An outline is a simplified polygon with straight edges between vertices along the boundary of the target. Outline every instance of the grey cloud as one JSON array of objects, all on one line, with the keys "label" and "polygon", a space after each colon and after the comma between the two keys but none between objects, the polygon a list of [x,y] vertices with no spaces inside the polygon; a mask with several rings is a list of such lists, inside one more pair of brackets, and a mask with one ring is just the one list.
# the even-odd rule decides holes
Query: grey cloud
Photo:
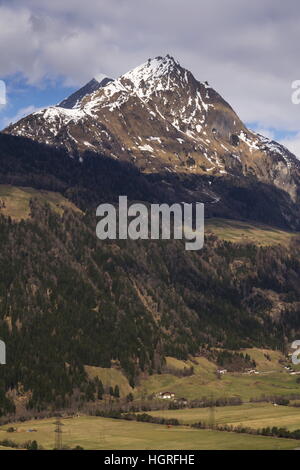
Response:
[{"label": "grey cloud", "polygon": [[20,70],[31,83],[42,81],[45,76],[51,78],[64,77],[67,83],[79,85],[98,73],[105,73],[110,76],[117,76],[153,56],[171,53],[200,80],[208,80],[238,112],[243,120],[249,122],[257,121],[261,127],[299,130],[300,108],[291,103],[291,82],[300,78],[298,58],[300,3],[296,0],[284,3],[278,0],[255,0],[251,2],[243,0],[142,0],[57,0],[13,0],[0,3],[0,43],[5,45],[5,54],[0,65],[0,75],[4,76]]}]

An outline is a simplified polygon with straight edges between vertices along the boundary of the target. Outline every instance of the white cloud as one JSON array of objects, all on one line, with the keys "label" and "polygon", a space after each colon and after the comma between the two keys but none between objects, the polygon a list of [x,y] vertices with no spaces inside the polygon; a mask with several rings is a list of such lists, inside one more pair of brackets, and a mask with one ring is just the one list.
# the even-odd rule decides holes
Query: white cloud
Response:
[{"label": "white cloud", "polygon": [[67,84],[82,84],[94,76],[105,72],[109,76],[115,77],[153,56],[171,53],[200,80],[208,80],[236,110],[244,121],[257,123],[261,128],[275,128],[298,131],[300,127],[300,110],[291,103],[291,83],[300,77],[298,54],[300,37],[299,21],[300,7],[298,0],[290,0],[287,5],[280,0],[221,0],[186,0],[130,0],[53,0],[49,1],[33,0],[11,0],[8,7],[0,0],[0,43],[5,49],[0,65],[0,77],[21,71],[30,83],[38,83],[47,78],[63,78]]},{"label": "white cloud", "polygon": [[287,147],[293,154],[297,156],[298,159],[300,159],[300,132],[298,133],[292,137],[290,137],[280,140],[280,143]]},{"label": "white cloud", "polygon": [[38,108],[32,105],[30,105],[23,108],[19,109],[17,113],[15,115],[11,116],[5,116],[0,119],[1,126],[0,128],[3,129],[12,123],[14,123],[18,121],[24,117],[35,112],[40,110],[42,108]]},{"label": "white cloud", "polygon": [[253,130],[257,133],[258,133],[272,140],[276,139],[275,138],[275,134],[274,130],[270,129],[262,128],[257,127],[259,128],[255,128],[251,130]]}]

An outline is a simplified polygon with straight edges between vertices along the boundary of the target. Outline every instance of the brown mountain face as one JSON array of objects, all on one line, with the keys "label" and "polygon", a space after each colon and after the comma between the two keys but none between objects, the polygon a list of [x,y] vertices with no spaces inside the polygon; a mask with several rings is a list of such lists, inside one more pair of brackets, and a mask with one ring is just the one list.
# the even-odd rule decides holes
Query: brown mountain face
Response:
[{"label": "brown mountain face", "polygon": [[272,184],[288,193],[294,203],[298,201],[300,165],[296,157],[283,146],[247,129],[230,106],[207,82],[203,83],[196,80],[191,72],[183,68],[169,55],[149,60],[140,66],[82,98],[74,108],[50,107],[31,115],[8,127],[4,132],[19,136],[29,137],[39,142],[66,147],[71,154],[80,154],[84,159],[84,152],[88,150],[101,153],[113,158],[132,162],[145,173],[156,173],[167,172],[181,174],[196,174],[212,176],[250,176],[264,183]]}]

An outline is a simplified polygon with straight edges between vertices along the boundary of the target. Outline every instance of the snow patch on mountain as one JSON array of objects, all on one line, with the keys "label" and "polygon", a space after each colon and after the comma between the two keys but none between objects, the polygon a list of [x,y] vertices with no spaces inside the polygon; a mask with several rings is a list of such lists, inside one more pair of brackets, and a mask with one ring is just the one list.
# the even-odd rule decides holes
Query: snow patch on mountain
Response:
[{"label": "snow patch on mountain", "polygon": [[291,166],[293,162],[294,164],[294,157],[291,153],[284,145],[280,144],[275,141],[263,136],[259,134],[257,134],[260,141],[263,145],[264,150],[268,151],[268,152],[277,154],[278,156],[282,157],[286,164],[290,169]]}]

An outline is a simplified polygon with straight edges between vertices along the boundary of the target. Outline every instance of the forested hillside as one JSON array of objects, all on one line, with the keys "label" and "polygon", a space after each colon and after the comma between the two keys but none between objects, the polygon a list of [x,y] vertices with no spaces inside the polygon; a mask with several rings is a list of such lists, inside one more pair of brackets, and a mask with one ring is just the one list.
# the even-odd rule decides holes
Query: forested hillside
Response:
[{"label": "forested hillside", "polygon": [[96,220],[93,213],[84,214],[67,210],[62,217],[46,206],[31,200],[31,218],[25,221],[15,222],[6,217],[1,217],[0,224],[1,249],[0,256],[0,335],[7,344],[7,366],[0,370],[6,389],[23,386],[25,391],[33,391],[29,406],[40,408],[51,401],[58,406],[65,405],[75,389],[81,388],[82,399],[88,399],[88,384],[83,369],[84,365],[110,366],[112,360],[118,360],[133,386],[140,371],[159,371],[166,355],[182,358],[195,353],[207,345],[234,349],[249,346],[267,346],[281,349],[284,342],[299,329],[300,269],[298,239],[292,240],[293,247],[257,247],[253,245],[239,245],[221,241],[212,235],[207,238],[204,249],[198,252],[186,252],[181,241],[128,241],[100,242],[95,235]]},{"label": "forested hillside", "polygon": [[[24,193],[32,195],[24,220],[8,218],[9,207],[4,208],[0,220],[0,337],[7,343],[7,365],[1,368],[2,391],[0,397],[1,412],[8,412],[14,406],[5,398],[4,391],[13,390],[27,396],[28,406],[40,410],[50,403],[56,408],[92,398],[98,386],[90,382],[84,371],[84,365],[110,367],[112,361],[123,369],[131,385],[135,385],[141,372],[160,372],[166,355],[184,359],[210,346],[232,349],[255,346],[283,349],[286,343],[300,333],[299,310],[300,306],[299,263],[300,245],[296,234],[286,239],[286,244],[260,247],[253,244],[223,241],[212,234],[207,234],[203,250],[187,253],[181,241],[98,241],[95,232],[96,225],[95,208],[101,202],[116,202],[119,195],[127,195],[129,199],[150,202],[205,201],[206,215],[250,219],[285,227],[293,226],[298,208],[292,205],[287,194],[273,187],[247,179],[233,180],[192,176],[188,177],[164,174],[144,175],[130,165],[92,153],[86,155],[83,163],[65,152],[21,138],[0,134],[0,183],[24,188],[19,193],[12,188],[8,193],[11,202],[15,194]],[[214,184],[223,200],[217,209],[207,195],[208,183]],[[7,194],[7,186],[0,193]],[[48,192],[56,191],[55,197]]]}]

